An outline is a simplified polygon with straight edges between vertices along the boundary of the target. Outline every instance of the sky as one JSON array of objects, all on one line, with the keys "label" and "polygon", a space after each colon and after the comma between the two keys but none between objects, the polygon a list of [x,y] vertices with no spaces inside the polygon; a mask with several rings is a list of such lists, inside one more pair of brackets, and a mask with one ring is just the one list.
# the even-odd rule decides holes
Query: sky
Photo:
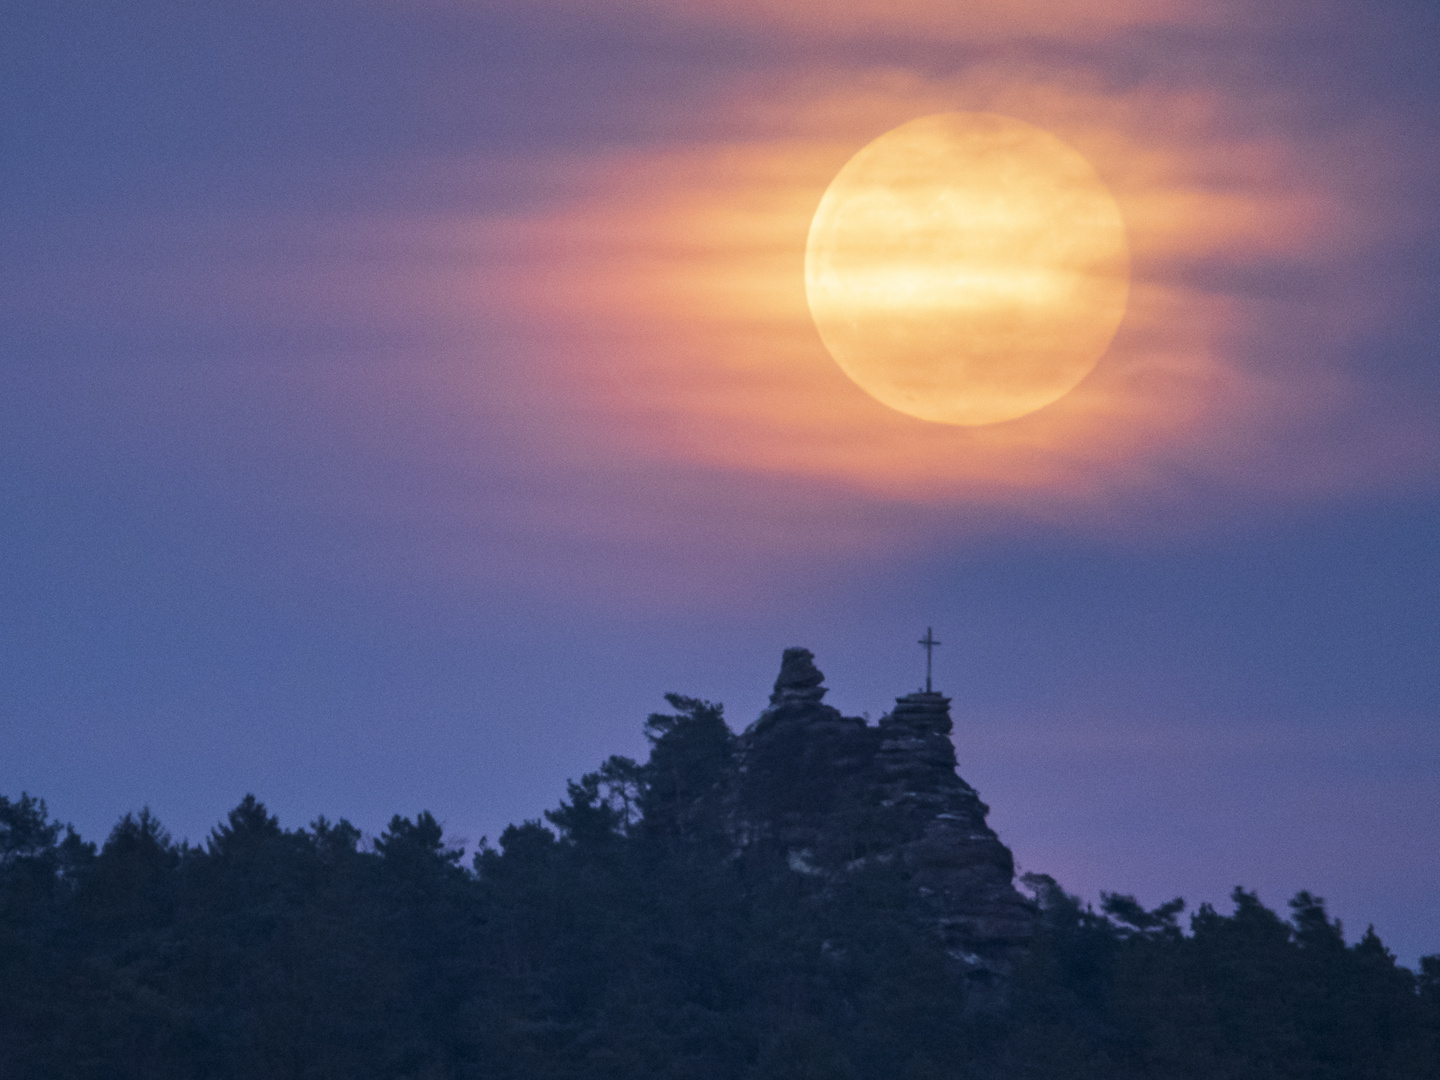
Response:
[{"label": "sky", "polygon": [[[835,2],[751,0],[299,0],[214,3],[0,0],[0,794],[33,793],[92,840],[142,805],[194,842],[252,791],[291,827],[342,815],[369,832],[426,808],[469,845],[557,804],[566,784],[613,753],[644,757],[643,721],[670,690],[723,702],[737,731],[763,708],[784,646],[812,647],[838,708],[876,719],[924,678],[919,636],[934,626],[936,685],[952,697],[958,759],[1023,870],[1045,872],[1092,902],[1104,890],[1219,904],[1240,884],[1276,908],[1300,888],[1325,896],[1353,939],[1370,923],[1405,963],[1440,945],[1440,68],[1440,9],[1428,2]],[[893,413],[850,382],[828,356],[805,306],[804,251],[810,219],[831,178],[858,149],[899,123],[943,111],[999,112],[1050,132],[1084,155],[1115,196],[1129,233],[1130,305],[1109,352],[1071,395],[1018,421],[968,429]]]}]

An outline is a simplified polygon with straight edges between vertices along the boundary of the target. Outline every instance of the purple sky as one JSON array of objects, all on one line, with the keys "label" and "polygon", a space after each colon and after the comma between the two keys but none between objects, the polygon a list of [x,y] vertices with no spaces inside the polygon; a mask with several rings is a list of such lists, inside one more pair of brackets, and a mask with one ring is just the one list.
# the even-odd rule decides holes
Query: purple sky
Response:
[{"label": "purple sky", "polygon": [[[1219,902],[1239,883],[1276,906],[1301,887],[1325,896],[1353,934],[1370,922],[1405,961],[1440,948],[1440,135],[1440,16],[1432,3],[996,5],[956,17],[952,4],[598,2],[20,3],[4,7],[0,72],[0,793],[34,792],[92,840],[142,804],[193,841],[251,790],[291,825],[345,815],[367,830],[426,807],[470,842],[555,804],[566,782],[612,753],[644,754],[641,724],[669,689],[723,701],[737,729],[761,709],[785,645],[812,647],[840,708],[876,718],[924,675],[918,636],[935,626],[937,687],[953,695],[959,761],[1019,862],[1093,899],[1101,889]],[[864,397],[828,360],[803,309],[804,228],[830,176],[864,142],[912,117],[948,109],[1005,112],[1057,133],[1092,159],[1126,213],[1136,271],[1131,310],[1110,354],[1075,394],[1032,418],[973,432],[909,420]]]}]

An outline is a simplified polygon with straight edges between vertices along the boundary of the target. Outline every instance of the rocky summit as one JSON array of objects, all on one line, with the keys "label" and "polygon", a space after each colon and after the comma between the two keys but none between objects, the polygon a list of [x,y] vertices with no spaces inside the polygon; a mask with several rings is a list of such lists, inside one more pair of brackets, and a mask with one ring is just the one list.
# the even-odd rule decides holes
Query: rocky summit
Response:
[{"label": "rocky summit", "polygon": [[893,710],[874,725],[824,704],[824,678],[808,648],[786,649],[768,708],[738,737],[726,826],[738,849],[766,850],[782,858],[795,873],[834,879],[872,865],[898,869],[933,914],[933,926],[948,954],[978,984],[998,984],[1008,975],[1034,935],[1038,912],[1015,888],[1013,855],[985,822],[989,809],[957,772],[948,697],[926,690],[899,697]]}]

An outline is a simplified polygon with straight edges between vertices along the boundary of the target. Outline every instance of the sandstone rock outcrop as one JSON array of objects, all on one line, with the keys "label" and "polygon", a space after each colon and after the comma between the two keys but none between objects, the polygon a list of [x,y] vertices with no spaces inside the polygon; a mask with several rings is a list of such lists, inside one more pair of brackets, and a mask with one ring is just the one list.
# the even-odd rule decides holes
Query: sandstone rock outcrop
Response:
[{"label": "sandstone rock outcrop", "polygon": [[823,703],[826,687],[809,649],[786,649],[768,708],[739,736],[729,829],[738,848],[766,850],[784,859],[795,872],[833,879],[874,863],[900,870],[933,914],[933,927],[951,956],[978,984],[1003,981],[1033,935],[1037,911],[1014,887],[1013,856],[986,823],[987,808],[973,788],[957,775],[948,697],[922,691],[898,698],[895,709],[873,726]]}]

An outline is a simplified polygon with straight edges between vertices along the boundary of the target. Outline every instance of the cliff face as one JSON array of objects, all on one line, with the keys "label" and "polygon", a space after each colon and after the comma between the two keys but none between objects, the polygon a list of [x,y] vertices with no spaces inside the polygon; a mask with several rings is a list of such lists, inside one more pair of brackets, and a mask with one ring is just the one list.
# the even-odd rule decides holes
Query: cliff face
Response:
[{"label": "cliff face", "polygon": [[738,737],[734,794],[726,821],[738,847],[766,850],[784,857],[793,871],[830,879],[874,863],[898,868],[933,912],[933,925],[951,957],[980,984],[1004,979],[1034,933],[1035,907],[1015,890],[1013,856],[984,821],[989,809],[957,773],[948,698],[928,691],[905,695],[875,727],[824,704],[823,678],[808,649],[786,649],[768,709]]}]

